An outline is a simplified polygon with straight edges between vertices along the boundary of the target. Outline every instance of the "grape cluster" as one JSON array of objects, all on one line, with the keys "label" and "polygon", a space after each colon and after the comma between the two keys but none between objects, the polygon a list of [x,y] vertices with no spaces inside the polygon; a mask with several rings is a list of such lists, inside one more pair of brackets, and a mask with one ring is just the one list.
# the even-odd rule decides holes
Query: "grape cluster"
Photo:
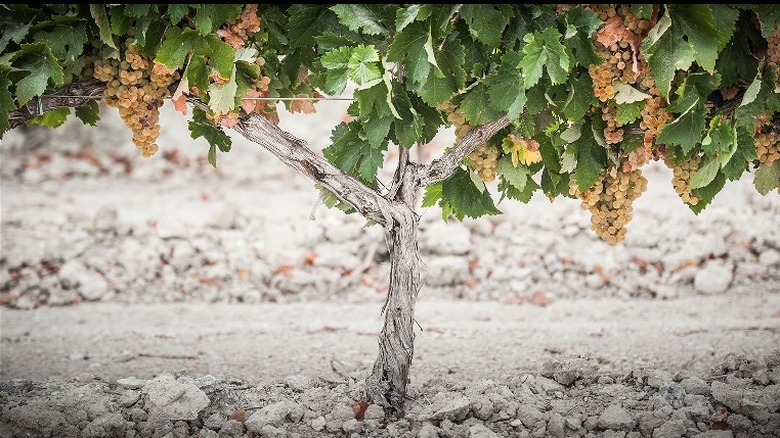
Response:
[{"label": "grape cluster", "polygon": [[606,61],[605,64],[612,70],[615,77],[625,84],[636,84],[638,77],[637,73],[633,69],[633,53],[627,40],[622,40],[617,43],[613,44],[608,47],[599,50],[599,54]]},{"label": "grape cluster", "polygon": [[456,142],[458,142],[469,132],[475,127],[467,123],[465,114],[462,109],[454,105],[449,100],[438,105],[438,108],[445,113],[446,119],[451,125],[455,127]]},{"label": "grape cluster", "polygon": [[247,4],[241,14],[234,20],[217,31],[217,35],[234,48],[237,49],[245,46],[248,39],[252,34],[259,32],[261,23],[257,13],[258,8],[258,4]]},{"label": "grape cluster", "polygon": [[615,97],[616,91],[614,87],[615,73],[614,71],[608,63],[603,63],[600,65],[590,65],[588,70],[593,82],[593,88],[594,94],[601,102],[605,102]]},{"label": "grape cluster", "polygon": [[626,28],[636,34],[640,35],[649,30],[650,26],[650,22],[645,19],[640,19],[635,15],[631,9],[630,5],[624,4],[620,6],[619,11],[623,18]]},{"label": "grape cluster", "polygon": [[495,181],[498,164],[498,160],[499,152],[497,148],[488,142],[481,144],[473,151],[468,156],[468,166],[476,172],[482,181],[487,182]]},{"label": "grape cluster", "polygon": [[[495,180],[498,165],[499,149],[489,143],[482,143],[467,156],[466,164],[475,171],[484,182],[490,182]],[[447,101],[438,105],[438,109],[445,113],[446,119],[455,129],[456,142],[460,142],[467,133],[475,128],[467,122],[465,113],[451,102]]]},{"label": "grape cluster", "polygon": [[616,9],[615,5],[609,4],[594,4],[589,6],[598,16],[601,21],[605,21],[610,18],[614,17],[617,13],[617,9]]},{"label": "grape cluster", "polygon": [[133,142],[146,158],[152,155],[159,149],[156,143],[160,131],[159,110],[165,97],[169,94],[168,87],[180,77],[177,71],[167,69],[163,64],[154,64],[148,56],[140,50],[132,39],[128,39],[123,45],[124,55],[123,59],[95,60],[93,67],[93,76],[108,85],[104,93],[104,101],[107,105],[117,108],[120,116],[133,133]]},{"label": "grape cluster", "polygon": [[647,181],[639,170],[624,172],[618,168],[614,168],[602,174],[597,182],[583,194],[579,192],[576,185],[570,182],[570,192],[582,199],[581,207],[591,212],[591,229],[602,239],[611,245],[615,245],[625,239],[627,231],[625,227],[632,219],[633,203],[646,189]]},{"label": "grape cluster", "polygon": [[758,125],[755,134],[754,139],[759,162],[766,164],[771,164],[775,161],[780,158],[780,136],[777,131],[773,129],[771,124]]},{"label": "grape cluster", "polygon": [[675,190],[681,198],[683,202],[693,205],[698,205],[699,199],[692,192],[690,186],[692,178],[700,166],[701,158],[697,155],[693,155],[690,159],[677,161],[668,155],[664,161],[667,166],[673,170],[673,174],[672,183]]},{"label": "grape cluster", "polygon": [[615,144],[619,143],[623,140],[624,130],[620,124],[616,121],[617,114],[617,110],[615,106],[607,105],[602,105],[602,120],[606,121],[606,126],[604,129],[604,134],[606,143],[611,144]]}]

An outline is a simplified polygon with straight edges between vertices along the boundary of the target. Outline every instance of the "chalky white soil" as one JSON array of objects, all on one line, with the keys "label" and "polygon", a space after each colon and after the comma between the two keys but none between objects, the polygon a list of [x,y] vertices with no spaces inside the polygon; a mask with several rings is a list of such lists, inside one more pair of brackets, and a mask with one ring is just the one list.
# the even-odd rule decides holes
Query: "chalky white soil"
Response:
[{"label": "chalky white soil", "polygon": [[[589,218],[574,199],[550,201],[539,194],[529,205],[500,203],[504,215],[444,224],[437,209],[421,209],[421,248],[428,272],[416,314],[419,325],[405,418],[386,420],[378,406],[361,405],[362,385],[374,359],[389,271],[382,230],[318,204],[318,193],[309,181],[281,165],[269,153],[237,137],[232,152],[218,155],[218,171],[206,164],[206,144],[189,139],[184,119],[166,108],[159,154],[143,160],[129,142],[129,133],[108,110],[96,131],[72,122],[54,131],[16,130],[0,142],[2,240],[0,251],[0,437],[333,437],[780,437],[780,195],[759,196],[751,187],[751,175],[729,186],[697,217],[679,201],[670,184],[670,171],[657,162],[644,168],[649,191],[636,202],[626,242],[611,248],[589,231]],[[317,115],[283,117],[282,127],[305,139],[317,150],[328,145],[330,129],[344,116],[344,103],[322,101]],[[453,139],[447,132],[415,156],[428,161]],[[393,169],[392,155],[380,177],[388,181]]]}]

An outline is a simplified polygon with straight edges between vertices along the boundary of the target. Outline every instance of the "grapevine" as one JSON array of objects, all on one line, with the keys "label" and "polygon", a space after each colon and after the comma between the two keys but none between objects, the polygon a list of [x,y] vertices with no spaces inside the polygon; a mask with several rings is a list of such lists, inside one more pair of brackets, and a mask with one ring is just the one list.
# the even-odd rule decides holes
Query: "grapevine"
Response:
[{"label": "grapevine", "polygon": [[[393,261],[386,325],[379,342],[412,347],[413,304],[422,283],[413,229],[418,226],[417,196],[424,189],[423,207],[438,206],[446,219],[500,214],[494,199],[528,202],[539,192],[552,199],[574,195],[591,214],[592,230],[613,246],[625,238],[634,200],[646,190],[643,166],[660,159],[673,171],[672,186],[694,214],[704,210],[727,183],[748,176],[762,196],[780,189],[780,157],[777,115],[780,111],[780,35],[776,11],[769,5],[673,4],[465,4],[461,5],[319,4],[69,4],[3,4],[0,25],[0,135],[25,124],[58,127],[72,112],[86,124],[94,125],[100,116],[95,96],[118,111],[144,157],[155,153],[161,128],[158,110],[169,96],[175,109],[189,116],[190,136],[208,141],[207,160],[216,168],[218,152],[230,152],[232,141],[224,129],[231,129],[266,148],[348,209],[387,229]],[[314,113],[314,99],[352,99],[345,120],[334,128],[321,155],[279,128],[278,104],[283,99],[291,112]],[[389,360],[382,352],[366,385],[369,398],[390,411],[402,412],[411,350]],[[456,141],[429,164],[415,162],[405,150],[430,143],[439,131],[454,127]],[[391,154],[399,158],[396,172],[379,172]],[[383,352],[399,352],[383,343]]]}]

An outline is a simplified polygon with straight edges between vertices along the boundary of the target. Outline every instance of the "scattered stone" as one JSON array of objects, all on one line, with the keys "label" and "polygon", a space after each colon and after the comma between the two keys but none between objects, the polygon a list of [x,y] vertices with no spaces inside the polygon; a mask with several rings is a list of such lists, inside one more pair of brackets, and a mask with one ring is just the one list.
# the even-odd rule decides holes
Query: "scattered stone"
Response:
[{"label": "scattered stone", "polygon": [[736,410],[740,407],[740,402],[743,396],[743,391],[725,383],[717,381],[713,381],[711,387],[712,396],[715,400],[732,409],[732,410]]},{"label": "scattered stone", "polygon": [[773,266],[780,265],[780,252],[776,250],[769,248],[762,251],[759,257],[759,263],[767,267],[771,267]]},{"label": "scattered stone", "polygon": [[468,428],[469,434],[469,438],[499,438],[499,435],[494,432],[483,424],[474,424]]},{"label": "scattered stone", "polygon": [[319,417],[312,419],[310,423],[312,429],[316,431],[322,431],[325,427],[327,423],[327,422],[323,416],[319,416]]},{"label": "scattered stone", "polygon": [[467,397],[460,395],[441,392],[435,396],[432,404],[427,408],[422,416],[423,419],[430,419],[439,420],[448,419],[455,422],[459,422],[464,420],[470,411],[471,401]]},{"label": "scattered stone", "polygon": [[566,423],[562,415],[558,412],[554,412],[550,414],[550,418],[547,425],[547,432],[551,438],[560,438],[564,437],[566,425]]},{"label": "scattered stone", "polygon": [[695,435],[691,438],[733,438],[733,432],[729,430],[711,430]]},{"label": "scattered stone", "polygon": [[353,417],[353,419],[345,421],[342,425],[342,430],[343,428],[344,432],[349,434],[354,433],[360,432],[362,428],[361,423],[355,419]]},{"label": "scattered stone", "polygon": [[140,389],[149,384],[147,380],[140,379],[133,377],[126,378],[120,379],[115,382],[122,388],[125,389]]},{"label": "scattered stone", "polygon": [[193,420],[198,417],[198,413],[206,407],[210,401],[206,394],[195,385],[183,379],[176,380],[173,376],[163,375],[149,382],[142,390],[149,396],[149,402],[162,418],[170,420]]},{"label": "scattered stone", "polygon": [[371,404],[366,408],[364,415],[364,421],[380,421],[385,418],[384,409],[380,406],[376,404]]},{"label": "scattered stone", "polygon": [[730,264],[713,262],[709,262],[697,272],[694,281],[694,287],[698,293],[707,295],[724,293],[731,284],[733,277],[733,268]]},{"label": "scattered stone", "polygon": [[708,396],[710,393],[710,386],[704,381],[696,377],[693,377],[682,380],[680,383],[685,392],[689,394],[701,395]]},{"label": "scattered stone", "polygon": [[215,412],[208,416],[204,422],[204,425],[209,428],[215,430],[219,430],[227,419],[224,415],[218,412]]},{"label": "scattered stone", "polygon": [[686,429],[685,424],[683,420],[675,419],[667,421],[660,427],[654,430],[652,437],[655,438],[677,438],[681,437],[685,435]]},{"label": "scattered stone", "polygon": [[448,286],[462,284],[468,279],[469,270],[468,269],[468,262],[467,258],[460,256],[443,256],[431,258],[427,264],[426,285],[436,287]]},{"label": "scattered stone", "polygon": [[439,432],[438,434],[439,429],[431,424],[425,424],[420,430],[417,435],[417,438],[439,438]]},{"label": "scattered stone", "polygon": [[526,404],[521,404],[518,408],[517,413],[517,417],[522,423],[525,427],[530,428],[534,428],[537,424],[537,423],[545,421],[545,415],[538,409],[533,406]]},{"label": "scattered stone", "polygon": [[93,220],[93,229],[97,231],[109,232],[113,232],[117,230],[118,216],[118,212],[116,207],[112,205],[106,205],[99,209]]},{"label": "scattered stone", "polygon": [[61,267],[59,271],[59,277],[62,283],[63,287],[76,289],[81,297],[89,301],[100,300],[108,291],[109,287],[107,281],[98,273],[90,269],[82,262],[75,259],[66,261]]},{"label": "scattered stone", "polygon": [[252,414],[245,422],[247,429],[257,433],[261,432],[264,426],[269,425],[277,427],[283,424],[287,416],[291,409],[288,402],[281,401],[266,406]]},{"label": "scattered stone", "polygon": [[544,363],[541,372],[543,376],[553,378],[556,382],[567,386],[573,384],[576,380],[586,376],[590,376],[598,371],[598,365],[595,360],[587,356],[579,356],[571,355],[563,359],[553,358]]},{"label": "scattered stone", "polygon": [[599,428],[606,429],[631,430],[636,423],[633,417],[621,406],[617,404],[612,404],[605,409],[603,413],[599,416],[598,423]]},{"label": "scattered stone", "polygon": [[434,254],[447,256],[450,255],[462,255],[468,253],[471,248],[471,232],[466,226],[459,222],[434,222],[428,226],[422,234],[421,250]]},{"label": "scattered stone", "polygon": [[140,398],[140,392],[132,390],[126,390],[122,395],[118,401],[119,404],[124,407],[129,407],[135,404]]},{"label": "scattered stone", "polygon": [[295,375],[287,377],[285,381],[286,386],[296,392],[303,392],[313,387],[316,382],[314,378],[309,376],[301,375]]},{"label": "scattered stone", "polygon": [[474,417],[479,419],[485,421],[489,420],[493,414],[494,405],[493,404],[489,397],[482,395],[473,398],[471,407]]}]

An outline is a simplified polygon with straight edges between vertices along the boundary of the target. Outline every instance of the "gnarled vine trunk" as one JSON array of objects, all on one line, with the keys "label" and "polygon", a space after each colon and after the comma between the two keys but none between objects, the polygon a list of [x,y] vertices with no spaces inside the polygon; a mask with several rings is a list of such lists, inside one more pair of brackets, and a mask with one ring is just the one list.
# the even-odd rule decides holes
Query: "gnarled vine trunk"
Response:
[{"label": "gnarled vine trunk", "polygon": [[414,312],[416,300],[421,287],[421,260],[417,241],[418,219],[413,210],[409,209],[389,232],[388,243],[391,265],[389,294],[383,311],[385,316],[384,325],[379,336],[379,353],[371,373],[366,382],[366,391],[369,400],[384,407],[387,412],[394,415],[402,414],[409,370],[412,362],[414,350]]}]

